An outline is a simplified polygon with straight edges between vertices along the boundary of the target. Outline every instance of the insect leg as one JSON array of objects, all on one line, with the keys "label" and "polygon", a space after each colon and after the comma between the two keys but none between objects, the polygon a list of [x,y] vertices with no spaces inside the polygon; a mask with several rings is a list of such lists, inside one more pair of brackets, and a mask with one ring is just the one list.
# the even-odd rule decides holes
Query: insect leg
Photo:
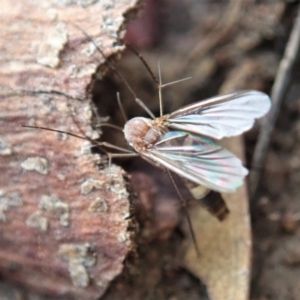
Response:
[{"label": "insect leg", "polygon": [[159,81],[158,89],[159,97],[159,101],[160,113],[160,117],[164,116],[163,115],[163,110],[162,95],[162,82],[161,73],[160,64],[158,61],[158,65]]},{"label": "insect leg", "polygon": [[[110,173],[112,161],[113,158],[123,158],[134,157],[139,156],[139,154],[134,152],[128,153],[112,153],[106,152],[107,155],[109,160],[108,163],[108,170]],[[121,147],[120,149],[122,149]]]},{"label": "insect leg", "polygon": [[158,88],[159,98],[160,116],[161,118],[163,115],[163,110],[162,93],[162,88],[166,87],[167,86],[181,82],[192,78],[190,77],[189,77],[182,79],[171,82],[164,84],[162,84],[161,71],[160,64],[158,61],[158,65],[159,81]]},{"label": "insect leg", "polygon": [[191,220],[190,216],[188,212],[186,200],[183,198],[177,186],[171,173],[168,169],[165,169],[168,174],[175,189],[178,196],[179,197],[187,219],[188,224],[191,234],[196,253],[199,258],[200,255],[200,251],[197,242],[194,230],[193,229]]},{"label": "insect leg", "polygon": [[122,115],[124,122],[125,124],[128,120],[128,118],[125,111],[120,98],[120,94],[121,93],[117,92],[117,99],[118,105]]},{"label": "insect leg", "polygon": [[[97,145],[112,149],[118,150],[123,152],[127,152],[125,153],[124,154],[124,155],[133,156],[130,154],[135,154],[139,155],[138,154],[130,150],[116,146],[112,144],[105,142],[98,142],[95,144],[99,144]],[[120,154],[116,153],[116,155],[122,155]]]},{"label": "insect leg", "polygon": [[[64,134],[85,140],[87,140],[91,142],[94,146],[104,147],[117,150],[119,151],[126,152],[124,155],[131,156],[136,153],[124,148],[119,147],[114,145],[107,142],[97,142],[86,136],[81,136],[73,133],[55,129],[39,126],[22,125],[22,127],[28,128],[32,128],[45,130],[49,131],[56,132]],[[123,154],[115,154],[117,157],[117,155],[121,156]]]},{"label": "insect leg", "polygon": [[120,131],[123,131],[123,128],[119,126],[113,124],[107,123],[101,123],[95,126],[96,128],[103,127],[110,127],[116,129]]},{"label": "insect leg", "polygon": [[153,114],[143,101],[139,99],[134,91],[127,81],[117,69],[115,65],[109,60],[104,53],[98,46],[92,38],[81,28],[78,25],[74,24],[73,25],[73,26],[80,30],[93,44],[97,50],[101,55],[104,59],[106,64],[109,68],[115,72],[115,73],[121,80],[126,86],[129,91],[132,95],[138,105],[142,107],[149,116],[153,119],[155,119],[155,117]]}]

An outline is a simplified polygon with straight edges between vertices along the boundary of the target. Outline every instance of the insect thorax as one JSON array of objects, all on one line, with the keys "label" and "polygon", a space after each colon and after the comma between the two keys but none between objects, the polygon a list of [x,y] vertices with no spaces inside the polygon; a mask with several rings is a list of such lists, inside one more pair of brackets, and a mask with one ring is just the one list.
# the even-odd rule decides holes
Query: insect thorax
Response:
[{"label": "insect thorax", "polygon": [[141,117],[135,117],[127,122],[124,127],[123,131],[124,131],[125,138],[129,144],[131,146],[138,152],[144,151],[153,147],[156,142],[160,139],[164,132],[162,124],[157,124],[158,119],[154,120],[149,119]]}]

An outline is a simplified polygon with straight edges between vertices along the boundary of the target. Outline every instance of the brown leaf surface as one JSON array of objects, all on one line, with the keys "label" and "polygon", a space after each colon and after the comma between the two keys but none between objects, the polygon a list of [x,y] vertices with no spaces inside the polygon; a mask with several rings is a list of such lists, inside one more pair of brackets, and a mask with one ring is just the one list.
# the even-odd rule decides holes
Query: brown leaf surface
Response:
[{"label": "brown leaf surface", "polygon": [[[230,211],[230,215],[222,223],[214,218],[206,211],[200,207],[194,208],[191,214],[194,229],[200,250],[200,257],[197,257],[192,243],[190,241],[185,260],[186,267],[194,274],[203,280],[207,286],[211,299],[218,300],[244,300],[248,299],[250,272],[251,240],[250,229],[250,224],[248,208],[248,199],[245,186],[233,194],[222,194]],[[242,148],[238,140],[230,142],[230,150],[235,153],[240,152]]]},{"label": "brown leaf surface", "polygon": [[[209,293],[212,299],[217,300],[246,300],[249,296],[249,286],[251,271],[251,230],[248,201],[248,196],[246,187],[245,185],[232,194],[224,194],[222,195],[229,209],[230,213],[225,221],[220,222],[214,218],[201,208],[192,210],[192,221],[196,235],[200,250],[200,257],[197,257],[192,243],[190,240],[185,259],[185,264],[193,273],[204,281],[208,288]],[[252,88],[259,88],[261,83],[260,77],[262,72],[257,63],[249,61],[245,64],[234,69],[228,76],[221,89],[220,94],[230,93],[230,92],[244,89],[245,85],[249,87],[249,79],[251,79],[251,84]],[[239,157],[243,157],[244,150],[241,141],[241,137],[228,139],[223,142],[225,147]]]}]

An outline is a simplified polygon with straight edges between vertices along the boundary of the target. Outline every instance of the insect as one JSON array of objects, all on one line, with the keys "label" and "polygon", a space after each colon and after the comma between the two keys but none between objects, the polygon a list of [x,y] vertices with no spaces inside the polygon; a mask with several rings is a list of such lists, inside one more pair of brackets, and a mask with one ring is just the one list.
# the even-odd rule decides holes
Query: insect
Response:
[{"label": "insect", "polygon": [[[243,166],[241,160],[218,144],[215,140],[238,135],[248,130],[253,126],[254,120],[266,114],[270,107],[271,101],[267,95],[257,91],[249,90],[216,97],[184,107],[168,115],[163,115],[155,119],[150,119],[139,117],[133,118],[126,123],[123,131],[128,144],[142,157],[148,161],[173,172],[187,180],[186,184],[195,199],[200,201],[203,206],[220,220],[224,219],[229,212],[224,201],[221,197],[212,197],[205,199],[206,194],[198,191],[200,185],[217,192],[233,192],[243,184],[244,177],[248,174],[248,170]],[[177,189],[178,194],[185,207],[185,202]],[[192,229],[191,222],[187,213],[189,225]],[[173,181],[170,172],[168,172],[171,179]]]},{"label": "insect", "polygon": [[[197,254],[200,255],[189,215],[186,209],[186,203],[176,185],[170,171],[193,183],[193,187],[189,182],[187,185],[196,200],[200,200],[202,204],[220,220],[224,219],[229,212],[223,199],[215,198],[213,205],[203,201],[203,194],[198,194],[198,184],[217,192],[233,192],[243,184],[244,178],[249,171],[244,167],[240,159],[217,143],[216,141],[226,137],[237,136],[253,127],[254,121],[267,113],[271,105],[270,98],[264,93],[252,90],[240,91],[230,94],[214,97],[182,108],[170,114],[163,115],[162,108],[161,87],[161,76],[158,85],[161,117],[156,118],[150,114],[151,118],[136,117],[126,122],[123,131],[126,140],[136,153],[123,153],[124,157],[137,154],[149,162],[166,170],[175,188],[184,208]],[[121,157],[122,153],[114,155]]]},{"label": "insect", "polygon": [[[240,159],[217,143],[220,139],[239,135],[248,130],[253,126],[255,120],[266,114],[270,108],[271,104],[270,98],[262,92],[251,90],[240,91],[225,95],[215,97],[183,107],[170,114],[163,115],[162,88],[177,82],[162,84],[160,72],[158,81],[142,57],[140,57],[145,66],[157,84],[159,95],[160,117],[156,118],[141,100],[139,100],[122,75],[116,70],[114,66],[105,56],[95,43],[83,30],[79,28],[92,42],[105,59],[110,68],[114,70],[126,85],[137,103],[148,113],[151,118],[137,117],[126,121],[123,131],[126,141],[135,151],[131,151],[103,142],[97,145],[125,152],[123,153],[109,153],[109,158],[118,157],[139,156],[151,163],[166,170],[185,208],[186,204],[177,187],[171,173],[175,173],[186,180],[193,183],[193,187],[189,186],[194,198],[201,199],[204,195],[198,195],[197,186],[201,185],[211,190],[219,192],[233,192],[242,185],[248,171],[242,164]],[[217,217],[221,220],[228,211],[222,199],[219,206],[223,206],[223,211],[216,213]],[[186,214],[194,243],[198,252],[189,216]],[[54,131],[60,131],[42,127],[38,128]],[[81,138],[85,137],[69,134]]]},{"label": "insect", "polygon": [[130,146],[145,159],[170,170],[184,178],[218,192],[232,192],[242,185],[244,177],[248,174],[248,170],[243,166],[241,160],[215,142],[215,140],[238,135],[248,130],[253,126],[254,120],[266,114],[270,107],[270,100],[268,96],[261,92],[249,90],[216,97],[184,107],[168,115],[164,115],[153,120],[140,117],[133,118],[124,125],[124,135]]},{"label": "insect", "polygon": [[[86,32],[76,25],[75,26],[89,39],[104,58],[106,63],[121,79],[132,94],[136,102],[147,112],[151,119],[136,117],[126,122],[123,130],[125,138],[130,146],[141,156],[155,165],[163,167],[194,183],[202,185],[212,190],[220,192],[232,192],[242,185],[244,177],[248,174],[248,170],[242,166],[242,161],[214,141],[238,135],[252,128],[254,121],[267,113],[271,105],[271,99],[264,93],[253,90],[246,90],[212,98],[186,106],[168,115],[163,115],[162,88],[187,79],[183,79],[162,85],[160,67],[158,63],[159,81],[155,76],[146,62],[141,55],[128,45],[126,46],[139,57],[158,87],[160,113],[160,117],[156,118],[143,102],[139,99],[125,79],[105,56],[103,52]],[[112,145],[112,148],[121,149]]]}]

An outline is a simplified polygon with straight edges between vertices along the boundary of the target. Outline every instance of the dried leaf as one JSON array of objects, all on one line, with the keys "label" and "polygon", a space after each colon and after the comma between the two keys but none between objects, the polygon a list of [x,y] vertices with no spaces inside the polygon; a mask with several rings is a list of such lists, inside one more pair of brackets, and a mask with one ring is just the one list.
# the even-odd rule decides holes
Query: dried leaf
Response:
[{"label": "dried leaf", "polygon": [[[248,201],[245,185],[233,194],[222,194],[230,211],[230,214],[227,219],[221,222],[214,218],[206,211],[200,208],[194,209],[191,213],[193,226],[196,234],[200,250],[200,257],[197,257],[193,245],[190,240],[185,259],[186,267],[206,284],[211,298],[215,300],[248,300],[250,273],[251,238],[250,229],[250,223],[248,209]],[[236,138],[231,141],[230,150],[236,154],[241,151],[241,145]]]}]

